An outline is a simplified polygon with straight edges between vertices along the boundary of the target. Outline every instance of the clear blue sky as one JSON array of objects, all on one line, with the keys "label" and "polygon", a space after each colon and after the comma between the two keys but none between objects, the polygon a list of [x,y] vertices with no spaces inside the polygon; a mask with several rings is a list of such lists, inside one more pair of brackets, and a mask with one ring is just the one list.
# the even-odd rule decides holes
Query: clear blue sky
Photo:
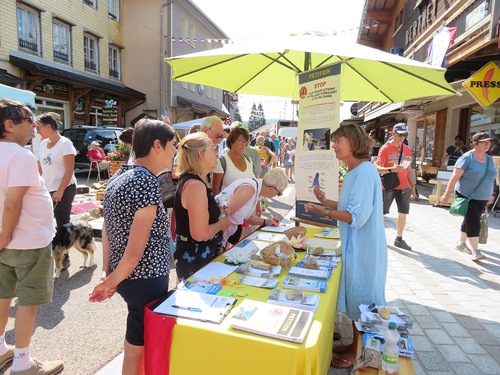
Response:
[{"label": "clear blue sky", "polygon": [[[233,0],[192,0],[228,37],[234,40],[251,40],[271,38],[275,36],[285,36],[293,33],[298,34],[310,31],[318,31],[330,34],[336,33],[341,34],[350,39],[354,42],[357,38],[363,7],[366,0],[309,0],[305,1],[289,0],[255,0],[251,1]],[[273,97],[246,95],[240,95],[239,106],[243,120],[247,120],[252,104],[262,102],[267,119],[276,118],[292,118],[292,106],[289,99],[284,99]],[[342,117],[349,117],[346,112]],[[351,107],[346,103],[345,108]]]}]

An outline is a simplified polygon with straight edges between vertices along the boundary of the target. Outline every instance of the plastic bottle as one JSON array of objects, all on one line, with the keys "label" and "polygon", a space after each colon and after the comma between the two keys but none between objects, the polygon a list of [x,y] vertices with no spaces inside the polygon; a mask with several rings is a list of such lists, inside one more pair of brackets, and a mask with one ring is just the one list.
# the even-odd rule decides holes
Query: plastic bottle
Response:
[{"label": "plastic bottle", "polygon": [[400,336],[396,329],[396,325],[394,322],[390,322],[388,328],[384,334],[384,347],[382,355],[382,370],[389,374],[396,374],[398,371],[399,347],[398,345],[400,338]]},{"label": "plastic bottle", "polygon": [[266,211],[266,202],[265,198],[261,197],[261,201],[260,202],[261,206],[261,210],[264,211]]}]

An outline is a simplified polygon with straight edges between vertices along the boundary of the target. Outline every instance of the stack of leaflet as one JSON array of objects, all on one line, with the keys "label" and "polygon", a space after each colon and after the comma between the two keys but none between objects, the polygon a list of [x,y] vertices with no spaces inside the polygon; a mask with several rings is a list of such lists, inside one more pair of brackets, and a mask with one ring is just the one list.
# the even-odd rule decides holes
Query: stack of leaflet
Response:
[{"label": "stack of leaflet", "polygon": [[394,322],[400,334],[407,333],[407,329],[411,329],[413,326],[413,322],[409,316],[404,314],[397,306],[385,306],[385,307],[390,313],[390,317],[386,320],[379,315],[378,311],[384,307],[384,306],[362,305],[359,306],[361,314],[360,319],[355,323],[359,331],[372,333],[382,335],[388,327],[389,323]]}]

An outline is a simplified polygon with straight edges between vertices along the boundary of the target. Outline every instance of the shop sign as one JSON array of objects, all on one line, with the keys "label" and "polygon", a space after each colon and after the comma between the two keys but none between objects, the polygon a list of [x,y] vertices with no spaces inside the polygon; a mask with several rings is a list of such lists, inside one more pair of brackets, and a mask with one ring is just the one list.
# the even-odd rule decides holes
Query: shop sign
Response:
[{"label": "shop sign", "polygon": [[465,31],[469,29],[476,24],[482,20],[487,16],[489,11],[489,7],[487,1],[482,2],[479,6],[466,16],[465,29]]},{"label": "shop sign", "polygon": [[68,85],[62,82],[55,81],[51,80],[44,80],[42,83],[34,87],[33,90],[37,93],[42,93],[41,97],[42,96],[52,98],[62,98],[69,99],[69,90]]},{"label": "shop sign", "polygon": [[490,62],[482,68],[462,84],[480,105],[485,108],[492,104],[500,98],[500,69],[494,62]]},{"label": "shop sign", "polygon": [[74,111],[74,118],[80,120],[86,120],[85,113],[85,99],[83,98],[81,98],[76,101]]},{"label": "shop sign", "polygon": [[104,99],[104,104],[102,108],[102,124],[105,125],[119,126],[119,109],[117,100],[113,99],[114,98]]}]

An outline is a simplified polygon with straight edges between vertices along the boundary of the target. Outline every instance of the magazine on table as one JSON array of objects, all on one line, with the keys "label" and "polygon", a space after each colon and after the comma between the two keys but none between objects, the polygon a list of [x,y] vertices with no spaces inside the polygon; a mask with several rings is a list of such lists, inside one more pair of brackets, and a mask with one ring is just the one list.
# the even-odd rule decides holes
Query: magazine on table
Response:
[{"label": "magazine on table", "polygon": [[316,311],[318,305],[320,300],[320,296],[312,294],[303,292],[299,290],[293,290],[287,291],[283,290],[275,289],[270,295],[267,302],[286,306],[295,307],[306,310]]},{"label": "magazine on table", "polygon": [[278,285],[279,281],[277,280],[257,277],[241,275],[242,276],[238,276],[238,281],[239,279],[240,283],[245,285],[263,288],[273,289]]},{"label": "magazine on table", "polygon": [[217,294],[222,288],[222,286],[203,282],[194,280],[182,280],[176,287],[176,289],[181,290],[187,290],[196,292],[200,293],[211,294]]},{"label": "magazine on table", "polygon": [[331,228],[329,227],[325,227],[319,232],[315,234],[314,233],[314,237],[323,238],[340,239],[340,232],[338,227]]},{"label": "magazine on table", "polygon": [[238,268],[238,265],[230,265],[215,261],[212,261],[205,266],[194,274],[192,276],[193,279],[200,280],[209,280],[212,278],[221,278],[229,276],[233,272]]},{"label": "magazine on table", "polygon": [[271,242],[277,242],[287,240],[287,238],[285,234],[279,233],[265,232],[259,231],[255,231],[245,238],[247,239],[264,241]]},{"label": "magazine on table", "polygon": [[339,259],[330,258],[317,256],[313,255],[306,255],[302,260],[298,262],[295,266],[300,268],[317,267],[312,269],[327,270],[335,267],[338,263]]},{"label": "magazine on table", "polygon": [[239,266],[236,270],[236,272],[242,274],[250,276],[265,278],[272,279],[276,277],[280,274],[282,270],[282,266],[277,265],[275,266],[269,264],[262,261],[255,261],[251,260]]},{"label": "magazine on table", "polygon": [[341,245],[341,242],[336,240],[319,238],[305,238],[302,244],[309,246],[312,252],[314,248],[321,247],[324,251],[319,254],[314,255],[340,255],[341,251],[338,250]]},{"label": "magazine on table", "polygon": [[220,323],[236,303],[238,299],[231,297],[219,296],[194,292],[186,290],[173,290],[150,307],[155,313],[176,317],[196,320],[214,323]]},{"label": "magazine on table", "polygon": [[285,277],[282,284],[282,287],[288,289],[292,289],[310,291],[324,293],[326,292],[327,284],[325,281],[315,280],[296,277]]},{"label": "magazine on table", "polygon": [[291,307],[265,303],[248,299],[245,299],[235,310],[230,316],[232,328],[270,337],[294,342],[298,343],[302,343],[308,332],[314,316],[314,312]]},{"label": "magazine on table", "polygon": [[294,276],[303,277],[324,280],[328,280],[334,269],[333,267],[322,269],[310,269],[294,266],[289,269],[288,274]]}]

